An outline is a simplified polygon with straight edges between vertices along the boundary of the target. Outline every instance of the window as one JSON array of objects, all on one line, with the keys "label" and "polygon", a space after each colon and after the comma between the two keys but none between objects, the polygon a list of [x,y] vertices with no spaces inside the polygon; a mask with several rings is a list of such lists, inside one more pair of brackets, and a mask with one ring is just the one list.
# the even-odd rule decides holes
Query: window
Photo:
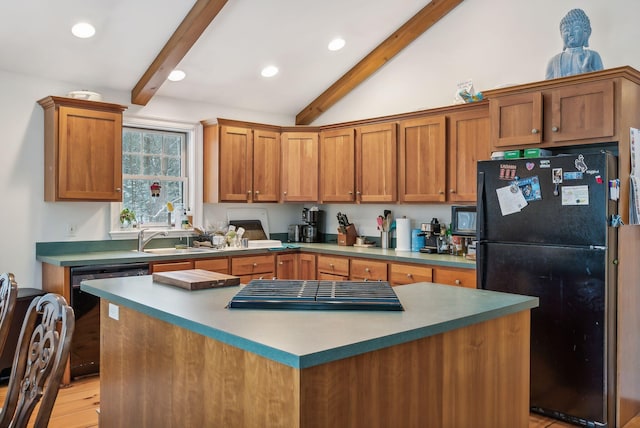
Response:
[{"label": "window", "polygon": [[[171,202],[176,207],[180,205],[191,210],[194,217],[194,224],[200,217],[202,203],[196,195],[198,186],[202,185],[198,178],[200,168],[196,163],[196,147],[201,146],[202,128],[200,124],[180,122],[173,122],[129,116],[124,116],[122,143],[123,159],[123,202],[111,204],[111,239],[130,239],[138,229],[121,228],[119,214],[125,207],[135,212],[137,220],[142,227],[167,227],[167,202]],[[157,196],[153,196],[151,187],[156,181],[160,187]]]},{"label": "window", "polygon": [[152,129],[129,127],[123,127],[123,198],[122,207],[134,211],[138,222],[147,225],[167,225],[167,203],[170,202],[176,209],[189,208],[187,194],[188,178],[186,156],[187,136],[186,132],[178,132]]}]

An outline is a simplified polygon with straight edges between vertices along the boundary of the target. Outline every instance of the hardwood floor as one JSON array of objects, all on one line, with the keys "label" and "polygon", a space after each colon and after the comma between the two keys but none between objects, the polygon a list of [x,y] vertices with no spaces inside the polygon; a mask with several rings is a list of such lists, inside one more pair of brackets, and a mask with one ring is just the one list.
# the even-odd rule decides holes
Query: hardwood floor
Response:
[{"label": "hardwood floor", "polygon": [[[49,428],[98,428],[98,415],[97,410],[100,404],[99,376],[94,376],[72,382],[69,386],[60,389],[53,411],[49,426]],[[545,418],[539,415],[531,414],[528,428],[575,428],[575,426],[551,419]],[[624,428],[640,428],[640,415],[627,424]],[[3,403],[6,392],[6,386],[1,386],[0,391],[0,403]]]},{"label": "hardwood floor", "polygon": [[[99,376],[93,376],[72,382],[69,386],[60,388],[52,413],[48,428],[98,428],[98,415],[96,410],[99,408],[100,403]],[[7,387],[3,385],[0,389],[0,405],[4,403]],[[29,427],[32,427],[34,416]],[[34,414],[38,411],[35,409]]]}]

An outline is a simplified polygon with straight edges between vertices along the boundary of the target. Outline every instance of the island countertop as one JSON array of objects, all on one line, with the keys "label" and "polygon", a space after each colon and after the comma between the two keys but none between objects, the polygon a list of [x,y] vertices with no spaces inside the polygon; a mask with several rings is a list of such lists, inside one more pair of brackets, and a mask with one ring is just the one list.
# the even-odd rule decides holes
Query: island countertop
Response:
[{"label": "island countertop", "polygon": [[247,309],[227,309],[226,305],[239,290],[239,286],[192,291],[155,282],[149,276],[89,280],[82,282],[81,289],[107,300],[116,305],[121,305],[158,319],[295,368],[307,368],[449,331],[536,307],[539,299],[533,297],[509,294],[430,283],[417,283],[393,288],[405,309],[401,311],[253,310]]}]

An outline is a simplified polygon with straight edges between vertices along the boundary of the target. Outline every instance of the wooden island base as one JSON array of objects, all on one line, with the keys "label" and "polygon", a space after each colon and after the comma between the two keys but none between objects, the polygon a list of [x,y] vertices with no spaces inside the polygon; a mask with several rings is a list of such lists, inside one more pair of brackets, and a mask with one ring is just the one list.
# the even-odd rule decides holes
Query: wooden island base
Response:
[{"label": "wooden island base", "polygon": [[123,306],[119,306],[119,321],[108,317],[108,300],[101,300],[101,400],[100,427],[304,427],[422,427],[527,428],[529,420],[529,371],[530,311],[526,310],[409,342],[307,368],[298,369],[221,342]]}]

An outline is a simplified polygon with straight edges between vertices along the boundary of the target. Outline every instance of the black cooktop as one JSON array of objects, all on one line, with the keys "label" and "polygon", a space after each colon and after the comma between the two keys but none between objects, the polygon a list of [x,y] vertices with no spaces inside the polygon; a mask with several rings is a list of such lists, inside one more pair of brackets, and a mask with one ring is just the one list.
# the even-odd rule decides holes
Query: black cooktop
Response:
[{"label": "black cooktop", "polygon": [[339,281],[317,280],[253,280],[236,294],[228,304],[228,308],[263,309],[297,309],[306,310],[310,309],[333,310],[370,310],[403,311],[403,307],[391,286],[385,281]]}]

